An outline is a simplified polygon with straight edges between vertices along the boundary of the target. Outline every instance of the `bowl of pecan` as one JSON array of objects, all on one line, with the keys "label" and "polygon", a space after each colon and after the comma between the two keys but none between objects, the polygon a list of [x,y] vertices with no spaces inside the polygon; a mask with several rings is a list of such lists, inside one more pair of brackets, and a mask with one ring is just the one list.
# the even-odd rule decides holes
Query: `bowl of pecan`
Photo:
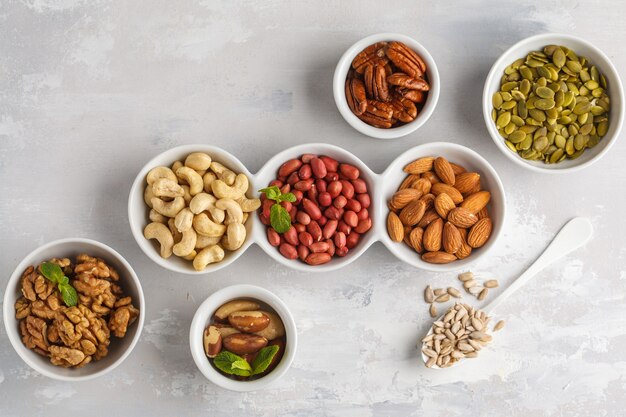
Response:
[{"label": "bowl of pecan", "polygon": [[350,125],[363,134],[380,139],[389,139],[403,137],[413,132],[425,123],[433,112],[438,100],[440,87],[439,74],[433,58],[421,44],[406,35],[390,33],[383,33],[369,36],[357,42],[349,48],[340,59],[334,73],[333,86],[334,99],[342,116]]},{"label": "bowl of pecan", "polygon": [[3,309],[5,328],[12,345],[20,357],[33,369],[44,375],[57,380],[74,381],[91,379],[109,372],[123,362],[137,343],[143,326],[145,306],[142,289],[137,276],[126,260],[112,248],[92,240],[77,238],[69,238],[51,242],[33,251],[22,260],[10,278],[5,292]]}]

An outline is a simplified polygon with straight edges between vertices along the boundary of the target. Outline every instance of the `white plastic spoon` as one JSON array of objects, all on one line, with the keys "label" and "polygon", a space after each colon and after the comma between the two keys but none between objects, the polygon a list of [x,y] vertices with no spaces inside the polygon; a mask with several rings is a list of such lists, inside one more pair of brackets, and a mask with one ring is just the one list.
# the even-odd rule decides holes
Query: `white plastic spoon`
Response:
[{"label": "white plastic spoon", "polygon": [[[543,269],[557,260],[585,244],[591,238],[593,231],[592,223],[586,218],[578,217],[572,219],[563,227],[544,251],[528,269],[520,276],[504,291],[481,310],[490,315],[498,306],[529,281]],[[428,361],[429,357],[422,352],[422,357],[425,364]],[[427,336],[431,334],[433,330],[431,325]],[[432,369],[440,369],[435,363]],[[436,320],[442,320],[445,314]]]}]

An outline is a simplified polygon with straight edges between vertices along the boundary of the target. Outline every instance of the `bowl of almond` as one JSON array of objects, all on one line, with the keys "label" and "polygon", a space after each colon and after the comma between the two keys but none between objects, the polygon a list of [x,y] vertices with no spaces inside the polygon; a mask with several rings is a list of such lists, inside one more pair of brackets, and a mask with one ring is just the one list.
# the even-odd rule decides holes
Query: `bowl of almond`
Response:
[{"label": "bowl of almond", "polygon": [[486,255],[495,244],[502,231],[506,210],[506,200],[503,186],[495,170],[484,158],[471,149],[453,143],[430,143],[410,149],[395,160],[384,173],[387,186],[383,197],[387,204],[386,226],[387,232],[382,238],[383,243],[400,259],[419,268],[434,271],[446,271],[460,269]]}]

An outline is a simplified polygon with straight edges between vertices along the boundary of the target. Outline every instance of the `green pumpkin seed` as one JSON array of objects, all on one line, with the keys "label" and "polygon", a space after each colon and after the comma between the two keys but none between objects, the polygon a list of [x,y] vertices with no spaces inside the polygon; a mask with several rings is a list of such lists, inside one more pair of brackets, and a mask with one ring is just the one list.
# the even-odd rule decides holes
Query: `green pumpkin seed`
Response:
[{"label": "green pumpkin seed", "polygon": [[505,144],[512,152],[517,153],[517,148],[516,150],[515,145],[508,140],[505,140]]},{"label": "green pumpkin seed", "polygon": [[579,115],[589,112],[593,106],[592,103],[588,102],[580,102],[574,107],[573,112],[574,114]]},{"label": "green pumpkin seed", "polygon": [[601,137],[605,136],[608,130],[608,122],[604,121],[598,124],[596,128],[597,130],[597,135]]},{"label": "green pumpkin seed", "polygon": [[559,148],[564,148],[566,143],[566,139],[561,135],[556,135],[554,144]]},{"label": "green pumpkin seed", "polygon": [[501,90],[505,92],[509,92],[510,91],[518,86],[518,83],[516,82],[506,82],[508,83],[504,83],[501,87]]},{"label": "green pumpkin seed", "polygon": [[533,142],[533,140],[531,136],[527,136],[518,144],[518,148],[521,150],[526,150],[530,148]]},{"label": "green pumpkin seed", "polygon": [[[519,101],[517,105],[517,112],[519,117],[523,119],[526,119],[528,116],[528,111],[526,106],[526,102],[522,101]],[[603,110],[605,109],[600,108]]]},{"label": "green pumpkin seed", "polygon": [[506,110],[510,110],[516,106],[517,105],[516,101],[512,100],[504,102],[501,106],[501,109]]},{"label": "green pumpkin seed", "polygon": [[597,136],[590,136],[590,138],[587,144],[588,149],[589,148],[592,148],[596,146],[599,141],[599,137]]},{"label": "green pumpkin seed", "polygon": [[551,99],[554,97],[555,93],[553,90],[547,87],[538,87],[535,91],[536,95],[544,99]]},{"label": "green pumpkin seed", "polygon": [[511,113],[505,112],[503,113],[497,118],[496,125],[498,128],[502,128],[509,124],[511,117]]},{"label": "green pumpkin seed", "polygon": [[540,110],[536,109],[532,109],[528,111],[531,118],[539,122],[543,122],[546,120],[546,116],[544,112]]},{"label": "green pumpkin seed", "polygon": [[565,65],[566,59],[565,53],[564,53],[562,49],[557,47],[557,48],[552,56],[552,60],[555,65],[559,68],[563,67]]},{"label": "green pumpkin seed", "polygon": [[549,145],[548,139],[546,136],[542,136],[534,140],[533,144],[533,148],[537,151],[539,152],[543,152]]},{"label": "green pumpkin seed", "polygon": [[521,66],[523,67],[520,67],[519,71],[522,77],[527,80],[532,81],[533,77],[533,76],[532,72],[530,68],[526,66]]},{"label": "green pumpkin seed", "polygon": [[586,135],[590,134],[590,133],[593,128],[593,124],[592,123],[589,123],[582,125],[579,131],[580,134]]},{"label": "green pumpkin seed", "polygon": [[535,107],[540,110],[547,110],[553,108],[555,105],[555,101],[552,99],[542,98],[535,101]]},{"label": "green pumpkin seed", "polygon": [[512,115],[511,118],[511,122],[517,126],[520,127],[524,125],[525,124],[524,120],[520,117],[516,115]]},{"label": "green pumpkin seed", "polygon": [[514,100],[519,101],[525,101],[526,99],[526,98],[525,94],[518,90],[514,90],[510,92]]},{"label": "green pumpkin seed", "polygon": [[579,133],[574,138],[573,144],[575,149],[578,150],[580,150],[584,148],[585,143],[583,135]]},{"label": "green pumpkin seed", "polygon": [[550,156],[549,161],[551,163],[556,163],[563,155],[564,154],[563,149],[558,149]]},{"label": "green pumpkin seed", "polygon": [[577,61],[568,60],[566,63],[567,68],[573,72],[574,73],[580,73],[580,72],[582,69],[582,65]]},{"label": "green pumpkin seed", "polygon": [[568,155],[570,155],[574,153],[574,137],[569,137],[566,143],[565,150]]},{"label": "green pumpkin seed", "polygon": [[499,109],[503,103],[503,99],[501,94],[499,93],[501,92],[497,92],[493,95],[492,100],[492,104],[494,108]]},{"label": "green pumpkin seed", "polygon": [[517,127],[512,123],[510,123],[506,126],[505,126],[504,130],[507,135],[509,135],[516,130]]},{"label": "green pumpkin seed", "polygon": [[526,133],[520,130],[516,130],[509,135],[508,139],[511,143],[516,144],[521,142],[527,137]]}]

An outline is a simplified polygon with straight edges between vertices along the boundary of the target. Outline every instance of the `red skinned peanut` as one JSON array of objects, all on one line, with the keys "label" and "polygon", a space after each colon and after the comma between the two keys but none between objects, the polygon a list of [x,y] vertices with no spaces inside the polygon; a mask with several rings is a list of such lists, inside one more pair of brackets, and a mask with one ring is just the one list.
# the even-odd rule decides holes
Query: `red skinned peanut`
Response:
[{"label": "red skinned peanut", "polygon": [[357,214],[353,211],[352,210],[348,210],[343,214],[343,219],[346,224],[351,227],[356,227],[358,223],[358,218]]},{"label": "red skinned peanut", "polygon": [[357,179],[351,181],[351,182],[353,186],[356,193],[359,194],[366,193],[367,191],[367,185],[363,179],[359,178]]},{"label": "red skinned peanut", "polygon": [[360,238],[360,234],[357,233],[353,231],[353,232],[349,234],[346,238],[346,247],[350,249],[354,248],[358,243]]},{"label": "red skinned peanut", "polygon": [[355,212],[359,212],[362,208],[361,204],[358,200],[354,199],[349,199],[351,200],[348,200],[346,205],[346,209],[351,210]]},{"label": "red skinned peanut", "polygon": [[296,223],[293,225],[296,230],[296,232],[301,233],[306,231],[306,226],[300,223]]},{"label": "red skinned peanut", "polygon": [[312,174],[311,166],[308,164],[306,164],[301,166],[298,172],[299,177],[302,181],[303,180],[311,178]]},{"label": "red skinned peanut", "polygon": [[311,221],[307,226],[307,230],[311,235],[316,242],[321,240],[322,236],[322,230],[318,223],[314,221]]},{"label": "red skinned peanut", "polygon": [[313,253],[320,253],[328,251],[329,247],[328,243],[325,241],[319,241],[321,242],[316,242],[308,246],[309,250]]},{"label": "red skinned peanut", "polygon": [[280,235],[273,228],[269,227],[268,229],[267,227],[267,238],[270,245],[274,246],[278,246],[280,243]]},{"label": "red skinned peanut", "polygon": [[293,225],[283,234],[285,241],[292,245],[296,246],[299,242],[298,239],[298,235]]},{"label": "red skinned peanut", "polygon": [[311,219],[309,215],[305,212],[301,211],[298,211],[296,215],[296,221],[301,224],[306,226],[307,225],[310,223]]},{"label": "red skinned peanut", "polygon": [[321,159],[324,163],[328,172],[337,172],[339,164],[338,161],[330,157],[326,156],[320,156],[319,159]]},{"label": "red skinned peanut", "polygon": [[326,166],[324,162],[319,158],[313,158],[310,162],[312,171],[315,178],[324,178],[327,174],[328,171]]},{"label": "red skinned peanut", "polygon": [[303,154],[300,159],[303,163],[307,164],[310,163],[311,159],[318,157],[314,154],[307,153],[309,154]]},{"label": "red skinned peanut", "polygon": [[346,244],[346,234],[342,232],[336,232],[334,236],[334,241],[336,248],[343,248]]},{"label": "red skinned peanut", "polygon": [[332,198],[330,194],[327,192],[320,192],[318,196],[318,201],[320,205],[320,206],[325,207],[330,206],[332,202]]},{"label": "red skinned peanut", "polygon": [[313,238],[310,233],[306,232],[302,232],[298,234],[298,239],[301,244],[308,247],[309,246],[313,243]]},{"label": "red skinned peanut", "polygon": [[310,253],[309,248],[303,245],[298,245],[297,250],[298,257],[304,262]]},{"label": "red skinned peanut", "polygon": [[313,266],[328,263],[332,258],[330,254],[326,253],[310,253],[312,254],[308,255],[305,261],[308,264]]},{"label": "red skinned peanut", "polygon": [[339,180],[339,176],[338,173],[334,172],[330,172],[325,176],[326,181],[330,182]]},{"label": "red skinned peanut", "polygon": [[299,256],[298,255],[296,247],[290,244],[285,242],[280,245],[279,248],[280,253],[285,257],[289,259],[295,259]]},{"label": "red skinned peanut", "polygon": [[340,209],[345,207],[348,201],[345,196],[341,195],[339,196],[338,196],[334,199],[333,204],[336,207]]},{"label": "red skinned peanut", "polygon": [[346,256],[349,250],[347,246],[342,246],[344,247],[338,248],[336,249],[335,253],[337,256],[342,257]]},{"label": "red skinned peanut", "polygon": [[359,221],[357,225],[354,229],[354,231],[360,234],[367,232],[367,231],[371,228],[372,224],[371,218],[367,218]]},{"label": "red skinned peanut", "polygon": [[319,219],[322,215],[322,214],[319,208],[314,202],[309,199],[303,197],[302,204],[305,211],[310,217],[311,219],[315,220]]},{"label": "red skinned peanut", "polygon": [[368,218],[369,218],[369,214],[368,209],[364,208],[357,212],[357,216],[359,220],[364,220]]},{"label": "red skinned peanut", "polygon": [[356,197],[356,198],[361,204],[362,208],[369,208],[371,203],[371,199],[369,195],[370,194],[358,194]]},{"label": "red skinned peanut", "polygon": [[326,224],[323,229],[323,233],[322,234],[325,239],[329,239],[332,237],[336,230],[338,225],[338,221],[336,220],[329,220]]},{"label": "red skinned peanut", "polygon": [[302,163],[299,159],[292,159],[282,164],[278,171],[278,175],[287,177],[288,176],[292,173],[299,169],[301,167]]},{"label": "red skinned peanut", "polygon": [[347,178],[351,180],[355,180],[359,177],[360,173],[359,169],[352,165],[348,164],[340,164],[339,167],[339,172]]},{"label": "red skinned peanut", "polygon": [[355,193],[353,185],[348,181],[346,180],[340,180],[342,185],[342,195],[346,197],[347,199],[351,199],[353,198]]}]

